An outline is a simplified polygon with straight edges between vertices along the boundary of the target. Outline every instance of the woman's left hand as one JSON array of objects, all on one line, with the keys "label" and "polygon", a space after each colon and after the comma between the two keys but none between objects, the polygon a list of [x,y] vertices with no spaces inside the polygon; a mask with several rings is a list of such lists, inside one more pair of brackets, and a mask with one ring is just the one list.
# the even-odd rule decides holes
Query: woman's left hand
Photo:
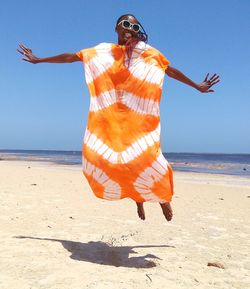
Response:
[{"label": "woman's left hand", "polygon": [[214,92],[214,90],[210,89],[213,85],[217,84],[220,80],[219,75],[215,74],[209,79],[208,80],[209,74],[210,73],[208,73],[205,78],[203,82],[197,85],[197,89],[201,92],[203,93]]}]

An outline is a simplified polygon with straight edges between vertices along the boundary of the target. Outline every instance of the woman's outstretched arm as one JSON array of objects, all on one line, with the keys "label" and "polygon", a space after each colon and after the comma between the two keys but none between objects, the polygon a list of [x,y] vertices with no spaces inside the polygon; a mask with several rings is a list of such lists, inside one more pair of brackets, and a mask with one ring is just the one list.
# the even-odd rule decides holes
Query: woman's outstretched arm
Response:
[{"label": "woman's outstretched arm", "polygon": [[197,84],[190,79],[186,76],[180,71],[173,67],[169,66],[168,67],[165,72],[168,76],[173,78],[184,83],[193,87],[201,92],[206,93],[210,92],[214,92],[214,90],[210,89],[211,87],[220,81],[219,75],[215,74],[209,79],[208,80],[209,74],[209,72],[206,76],[204,80],[204,81],[199,84]]},{"label": "woman's outstretched arm", "polygon": [[42,58],[38,57],[33,54],[31,49],[27,47],[22,44],[20,44],[18,49],[16,50],[24,56],[22,59],[23,60],[34,64],[41,63],[71,63],[77,61],[81,61],[79,57],[74,53],[66,53],[50,57],[46,57]]}]

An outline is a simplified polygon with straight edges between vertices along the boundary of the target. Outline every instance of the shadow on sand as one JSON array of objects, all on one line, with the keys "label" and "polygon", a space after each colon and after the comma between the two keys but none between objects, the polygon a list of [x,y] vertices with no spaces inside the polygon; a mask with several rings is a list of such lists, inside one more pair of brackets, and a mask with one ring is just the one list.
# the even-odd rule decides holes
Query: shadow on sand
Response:
[{"label": "shadow on sand", "polygon": [[156,259],[160,260],[160,258],[152,254],[148,254],[141,256],[133,257],[129,257],[129,254],[132,253],[136,254],[138,253],[132,249],[137,248],[153,248],[160,247],[164,248],[169,247],[174,248],[174,246],[164,245],[152,245],[130,246],[113,246],[108,244],[104,242],[98,241],[97,242],[91,241],[87,243],[83,243],[79,242],[56,239],[44,238],[40,238],[25,236],[16,236],[13,238],[24,239],[42,240],[45,241],[60,242],[66,250],[67,250],[71,253],[70,258],[80,261],[84,261],[99,264],[105,265],[109,265],[119,267],[119,266],[131,268],[148,268],[155,267],[157,264],[152,260],[146,260],[149,259]]}]

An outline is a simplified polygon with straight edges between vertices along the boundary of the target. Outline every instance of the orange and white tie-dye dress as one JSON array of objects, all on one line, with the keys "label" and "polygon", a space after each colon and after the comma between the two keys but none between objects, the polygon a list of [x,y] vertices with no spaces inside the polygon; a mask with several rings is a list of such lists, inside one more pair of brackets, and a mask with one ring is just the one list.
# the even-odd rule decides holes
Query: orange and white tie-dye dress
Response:
[{"label": "orange and white tie-dye dress", "polygon": [[109,200],[116,200],[129,197],[137,202],[151,201],[170,202],[173,194],[173,176],[171,167],[161,152],[160,143],[160,121],[159,108],[165,71],[169,62],[160,52],[144,42],[138,42],[128,58],[128,47],[120,45],[107,43],[102,43],[92,48],[84,49],[75,54],[83,61],[85,69],[85,76],[91,97],[87,126],[84,138],[82,154],[83,162],[83,172],[88,181],[90,186],[97,197]]}]

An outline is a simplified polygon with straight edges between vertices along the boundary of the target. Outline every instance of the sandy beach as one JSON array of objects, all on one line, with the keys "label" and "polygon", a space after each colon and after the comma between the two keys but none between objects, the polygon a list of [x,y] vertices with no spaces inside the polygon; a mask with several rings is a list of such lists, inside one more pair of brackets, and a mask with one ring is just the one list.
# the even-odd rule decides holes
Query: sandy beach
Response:
[{"label": "sandy beach", "polygon": [[[249,254],[250,244],[250,180],[242,177],[219,175],[175,172],[175,194],[172,204],[174,211],[174,218],[170,223],[165,220],[157,203],[145,203],[146,220],[142,221],[137,216],[135,204],[130,200],[111,202],[97,199],[92,193],[78,166],[66,166],[47,163],[16,161],[0,161],[0,202],[1,208],[0,219],[1,235],[0,258],[0,289],[51,289],[114,288],[119,289],[152,288],[186,288],[216,288],[220,289],[235,288],[250,288],[250,258]],[[209,262],[223,265],[224,269],[208,265]]]}]

